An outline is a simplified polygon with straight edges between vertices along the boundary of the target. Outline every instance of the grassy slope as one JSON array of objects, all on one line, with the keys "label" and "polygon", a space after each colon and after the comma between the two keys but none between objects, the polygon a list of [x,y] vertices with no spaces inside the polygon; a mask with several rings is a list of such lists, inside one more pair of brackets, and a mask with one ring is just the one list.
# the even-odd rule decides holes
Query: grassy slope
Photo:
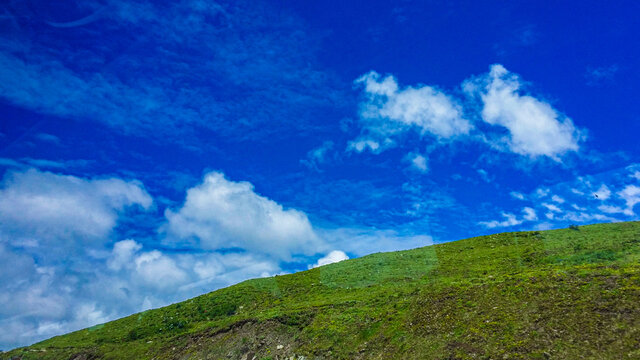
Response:
[{"label": "grassy slope", "polygon": [[548,231],[507,233],[474,238],[407,251],[376,254],[290,275],[251,280],[170,306],[137,314],[115,321],[44,341],[0,356],[46,359],[91,358],[127,359],[161,358],[239,358],[274,359],[295,354],[311,358],[413,358],[417,359],[514,358],[532,359],[559,358],[640,358],[640,221]]}]

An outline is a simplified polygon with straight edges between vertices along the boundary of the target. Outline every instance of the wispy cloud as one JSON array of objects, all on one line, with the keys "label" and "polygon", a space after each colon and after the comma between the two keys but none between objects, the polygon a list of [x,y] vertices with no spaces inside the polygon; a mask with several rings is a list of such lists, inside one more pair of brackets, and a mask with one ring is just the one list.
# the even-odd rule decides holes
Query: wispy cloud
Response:
[{"label": "wispy cloud", "polygon": [[312,170],[320,171],[320,166],[332,160],[335,160],[337,154],[335,153],[334,148],[334,141],[325,141],[318,147],[313,149],[308,152],[306,158],[300,161],[303,165]]},{"label": "wispy cloud", "polygon": [[404,158],[410,163],[410,168],[421,173],[427,173],[429,169],[427,157],[419,153],[411,152]]},{"label": "wispy cloud", "polygon": [[[130,134],[162,138],[193,135],[200,129],[210,129],[223,136],[238,138],[260,138],[278,136],[284,131],[310,131],[314,126],[308,110],[340,106],[341,98],[335,79],[315,65],[313,38],[305,36],[305,26],[291,14],[272,10],[266,4],[237,2],[223,5],[187,0],[169,3],[131,2],[112,0],[106,4],[89,2],[84,6],[102,14],[91,22],[61,29],[67,36],[30,38],[27,58],[25,45],[3,37],[11,45],[0,49],[0,96],[17,105],[60,117],[101,122]],[[126,45],[104,41],[113,34],[123,32],[137,35]],[[26,18],[36,26],[44,26],[39,19]],[[82,38],[90,41],[64,41]]]},{"label": "wispy cloud", "polygon": [[24,169],[32,168],[61,170],[76,167],[82,167],[91,163],[91,161],[79,159],[77,160],[54,160],[44,159],[22,158],[17,159],[5,158],[0,158],[0,166]]},{"label": "wispy cloud", "polygon": [[588,67],[585,73],[585,78],[588,85],[593,86],[601,85],[604,83],[613,81],[614,77],[619,72],[619,67],[615,64],[611,65],[598,67]]},{"label": "wispy cloud", "polygon": [[521,193],[516,191],[513,191],[509,193],[514,198],[520,200],[525,200],[525,198],[524,194]]}]

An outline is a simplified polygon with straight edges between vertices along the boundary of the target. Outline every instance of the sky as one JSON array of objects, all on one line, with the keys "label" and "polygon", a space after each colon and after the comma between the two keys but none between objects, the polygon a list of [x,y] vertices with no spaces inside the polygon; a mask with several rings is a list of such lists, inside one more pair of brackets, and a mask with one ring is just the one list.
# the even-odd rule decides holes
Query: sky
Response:
[{"label": "sky", "polygon": [[557,228],[603,222],[638,220],[640,212],[640,30],[638,2],[547,1],[240,1],[6,0],[0,6],[0,265],[0,348],[5,350],[185,299],[248,279],[290,273],[376,252],[402,250],[497,232]]}]

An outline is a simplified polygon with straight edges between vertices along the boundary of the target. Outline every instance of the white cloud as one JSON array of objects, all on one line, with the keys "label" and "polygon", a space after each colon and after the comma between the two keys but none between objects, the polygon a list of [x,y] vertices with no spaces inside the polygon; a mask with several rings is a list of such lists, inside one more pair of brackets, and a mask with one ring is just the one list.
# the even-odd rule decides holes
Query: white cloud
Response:
[{"label": "white cloud", "polygon": [[576,204],[571,204],[572,208],[579,211],[583,211],[588,210],[584,207],[581,207]]},{"label": "white cloud", "polygon": [[[211,2],[184,0],[168,2],[132,2],[118,0],[101,2],[89,1],[83,3],[86,11],[100,13],[101,24],[115,31],[139,34],[128,47],[121,47],[115,42],[102,42],[100,32],[87,32],[85,42],[71,46],[62,41],[48,41],[25,29],[0,32],[0,42],[3,46],[0,56],[0,95],[5,101],[40,112],[80,120],[97,121],[139,136],[157,136],[166,141],[197,127],[207,127],[226,137],[269,137],[278,133],[277,126],[304,131],[309,129],[311,109],[334,106],[341,101],[336,81],[316,67],[314,46],[309,46],[309,38],[298,36],[303,27],[293,13],[284,14],[272,6],[220,6]],[[194,72],[215,79],[229,91],[242,91],[243,96],[222,99],[212,91],[209,82],[195,82],[187,86],[165,86],[177,79],[189,78]],[[163,65],[163,71],[153,72],[139,71],[149,59],[153,58]],[[125,61],[110,58],[107,54],[117,51]],[[191,138],[185,146],[193,145],[195,139]],[[17,20],[7,13],[9,22]],[[29,51],[28,60],[22,55]],[[109,11],[101,11],[105,4]],[[108,63],[112,66],[99,66]]]},{"label": "white cloud", "polygon": [[602,185],[597,191],[593,193],[597,199],[601,200],[602,201],[609,199],[611,192],[609,188],[604,184],[602,184]]},{"label": "white cloud", "polygon": [[275,274],[281,273],[277,260],[257,254],[245,253],[232,253],[222,254],[213,252],[199,257],[184,263],[185,266],[192,266],[198,280],[180,287],[181,290],[198,289],[204,285],[209,289],[212,285],[228,285],[237,283],[250,278],[271,276]]},{"label": "white cloud", "polygon": [[607,216],[602,214],[581,212],[579,213],[572,212],[568,212],[566,215],[561,218],[561,220],[575,222],[584,222],[596,220],[599,221],[616,221],[616,219]]},{"label": "white cloud", "polygon": [[88,180],[72,176],[55,174],[32,169],[22,172],[10,172],[4,177],[0,191],[0,230],[6,233],[16,234],[20,237],[34,237],[42,240],[53,239],[72,241],[78,239],[92,240],[101,239],[108,234],[115,225],[118,213],[131,206],[138,206],[147,209],[152,205],[152,199],[140,183],[133,181],[127,182],[116,178]]},{"label": "white cloud", "polygon": [[553,229],[554,225],[548,222],[543,222],[538,224],[535,227],[536,230],[548,230]]},{"label": "white cloud", "polygon": [[601,84],[607,81],[612,81],[619,69],[617,65],[613,63],[613,65],[597,67],[588,67],[585,73],[585,77],[587,80],[587,84],[592,86]]},{"label": "white cloud", "polygon": [[143,246],[132,240],[123,240],[114,244],[111,256],[107,264],[109,268],[116,271],[128,266],[131,264],[135,253],[140,250]]},{"label": "white cloud", "polygon": [[110,254],[103,258],[68,257],[64,263],[47,266],[40,265],[56,260],[47,258],[37,259],[19,249],[10,249],[0,240],[0,285],[3,290],[0,294],[0,328],[0,345],[4,349],[27,344],[57,335],[112,320],[129,314],[179,301],[251,278],[272,275],[281,271],[276,262],[250,254],[235,254],[203,253],[193,254],[175,253],[144,249],[143,245],[133,240],[123,240],[114,244]]},{"label": "white cloud", "polygon": [[509,194],[514,198],[520,200],[525,200],[525,196],[522,193],[513,191]]},{"label": "white cloud", "polygon": [[306,159],[301,160],[302,164],[310,169],[318,171],[319,169],[319,165],[326,163],[329,159],[329,153],[333,150],[334,144],[332,141],[325,141],[322,145],[308,152]]},{"label": "white cloud", "polygon": [[[359,256],[374,252],[400,250],[433,244],[430,236],[403,234],[390,230],[342,228],[329,230],[314,230],[305,215],[297,210],[289,209],[255,193],[250,183],[229,181],[220,173],[206,174],[202,184],[188,190],[184,205],[173,211],[167,210],[167,222],[163,228],[166,241],[197,241],[201,251],[193,253],[157,249],[158,244],[151,239],[141,242],[131,239],[122,240],[105,249],[105,245],[114,239],[108,227],[94,233],[45,216],[39,218],[51,232],[50,241],[33,247],[11,247],[5,224],[0,222],[0,264],[0,287],[5,290],[0,295],[0,328],[9,330],[11,334],[0,333],[0,346],[7,347],[26,344],[107,321],[142,310],[182,300],[247,279],[282,273],[280,262],[294,258],[298,261],[309,258],[303,255],[327,254],[316,265],[347,259],[346,252]],[[151,200],[141,184],[114,179],[92,180],[33,171],[11,175],[4,183],[3,194],[22,194],[23,187],[45,199],[53,197],[72,198],[91,194],[102,199],[96,202],[68,201],[66,211],[94,211],[114,217],[111,223],[116,224],[122,208],[133,205],[151,206]],[[90,243],[73,242],[68,248],[71,257],[50,251],[71,232],[79,236],[86,233],[94,237]],[[219,248],[232,249],[224,252],[215,252]]]},{"label": "white cloud", "polygon": [[140,279],[144,283],[155,288],[161,289],[174,288],[178,285],[185,283],[188,278],[186,272],[178,267],[173,259],[165,255],[161,252],[157,250],[143,253],[137,256],[134,260],[136,274]]},{"label": "white cloud", "polygon": [[321,258],[313,265],[309,266],[309,268],[313,268],[339,262],[344,260],[348,260],[350,258],[342,251],[338,250],[334,250],[325,256]]},{"label": "white cloud", "polygon": [[414,152],[407,154],[406,159],[410,164],[411,169],[413,169],[421,173],[427,173],[429,168],[428,167],[428,159],[424,156],[418,153],[412,153]]},{"label": "white cloud", "polygon": [[534,208],[528,207],[524,207],[522,210],[523,216],[519,219],[516,215],[512,213],[502,212],[502,217],[506,219],[502,220],[496,220],[479,222],[479,224],[484,226],[488,228],[494,228],[514,226],[522,224],[525,221],[534,221],[539,219],[536,212]]},{"label": "white cloud", "polygon": [[626,204],[626,208],[623,213],[626,215],[631,216],[635,215],[633,209],[636,204],[640,203],[640,187],[633,185],[627,185],[624,189],[618,192],[618,196],[624,200]]},{"label": "white cloud", "polygon": [[34,136],[34,137],[39,140],[45,142],[55,145],[59,145],[62,143],[61,142],[60,138],[54,135],[46,133],[39,133]]},{"label": "white cloud", "polygon": [[[393,145],[392,136],[415,128],[421,135],[431,135],[438,139],[448,139],[467,134],[472,128],[471,122],[463,118],[462,108],[456,100],[437,89],[429,86],[408,87],[401,89],[393,76],[382,77],[377,73],[372,71],[357,79],[354,83],[364,86],[366,101],[360,104],[360,122],[364,129],[364,133],[361,138],[350,146],[357,151],[363,151],[368,147],[373,151],[380,151]],[[375,149],[369,142],[376,143]]]},{"label": "white cloud", "polygon": [[535,195],[539,198],[545,197],[550,193],[550,189],[546,188],[538,188],[535,193]]},{"label": "white cloud", "polygon": [[482,180],[488,183],[492,182],[492,180],[487,171],[483,169],[477,169],[477,172]]},{"label": "white cloud", "polygon": [[640,181],[640,171],[636,171],[629,176],[635,179]]},{"label": "white cloud", "polygon": [[530,221],[534,221],[538,219],[537,215],[534,209],[530,207],[526,207],[522,209],[525,214],[523,217],[525,220]]},{"label": "white cloud", "polygon": [[[11,333],[0,332],[0,347],[22,345],[84,327],[135,311],[139,308],[124,301],[116,301],[105,285],[118,283],[117,278],[100,283],[98,274],[108,272],[103,246],[110,241],[112,231],[120,215],[130,207],[139,207],[147,209],[152,205],[152,199],[139,182],[114,178],[102,179],[86,179],[31,169],[19,172],[12,171],[5,173],[0,190],[0,264],[0,287],[6,290],[0,296],[0,328],[11,329]],[[109,265],[115,268],[121,267],[127,251],[126,247],[119,247],[120,259]]]},{"label": "white cloud", "polygon": [[489,73],[465,82],[464,89],[469,95],[479,95],[483,105],[481,116],[485,122],[492,125],[504,127],[509,131],[509,135],[500,139],[499,143],[494,143],[499,149],[504,144],[513,152],[534,158],[540,156],[546,156],[558,161],[560,156],[567,152],[579,150],[580,131],[574,127],[573,122],[546,102],[531,96],[521,94],[522,83],[518,76],[510,72],[501,65],[497,64],[491,66]]},{"label": "white cloud", "polygon": [[[559,162],[566,153],[579,151],[581,142],[585,137],[586,132],[574,126],[572,120],[543,100],[523,92],[525,83],[516,74],[511,73],[500,64],[491,65],[489,73],[473,77],[463,82],[462,87],[466,96],[465,100],[454,97],[437,88],[425,85],[401,87],[392,75],[383,77],[374,70],[362,76],[354,82],[363,87],[365,99],[361,102],[359,112],[360,136],[349,143],[348,150],[359,152],[368,150],[376,154],[389,148],[401,145],[399,135],[414,129],[422,136],[428,135],[440,142],[455,138],[479,140],[487,143],[497,150],[511,152],[531,158],[547,157]],[[468,106],[468,110],[478,112],[477,118],[492,126],[475,127],[466,117],[461,104],[465,101],[471,105],[474,99],[479,99],[481,107]]]},{"label": "white cloud", "polygon": [[240,248],[244,250],[275,255],[283,259],[289,259],[292,254],[313,254],[322,246],[321,241],[315,233],[307,217],[304,213],[294,209],[285,209],[279,204],[254,192],[253,185],[247,182],[235,182],[227,180],[222,173],[213,172],[206,175],[202,184],[188,190],[185,202],[181,208],[175,211],[168,209],[165,214],[168,221],[164,229],[169,239],[182,240],[195,240],[204,249]]},{"label": "white cloud", "polygon": [[[634,216],[635,214],[633,209],[636,204],[640,203],[640,187],[633,185],[626,185],[624,188],[616,193],[617,197],[625,202],[625,207],[607,204],[603,204],[597,207],[599,210],[605,213],[612,214],[620,213],[629,216]],[[602,200],[606,200],[612,192],[604,185],[603,185],[606,189],[606,196],[598,196],[598,198]],[[600,192],[602,191],[602,187],[599,191]]]},{"label": "white cloud", "polygon": [[563,211],[557,206],[553,204],[546,203],[542,203],[541,205],[549,210],[549,211],[553,212],[557,212],[559,213]]},{"label": "white cloud", "polygon": [[522,223],[522,220],[518,220],[516,216],[512,213],[508,213],[502,212],[502,216],[506,219],[502,221],[496,220],[479,222],[479,224],[489,228],[505,227],[518,225]]},{"label": "white cloud", "polygon": [[608,205],[601,205],[597,208],[601,211],[605,213],[612,214],[621,213],[625,213],[626,209],[623,208],[618,206]]},{"label": "white cloud", "polygon": [[571,192],[577,195],[584,195],[584,192],[581,191],[575,188],[571,188]]},{"label": "white cloud", "polygon": [[0,165],[8,167],[15,168],[22,170],[27,170],[32,168],[45,169],[52,169],[57,170],[75,167],[82,167],[87,165],[89,161],[80,159],[76,160],[64,160],[60,161],[44,159],[37,159],[24,157],[19,159],[0,158]]},{"label": "white cloud", "polygon": [[[362,139],[354,141],[350,141],[348,145],[348,150],[353,150],[357,152],[362,152],[368,148],[372,153],[378,153],[382,150],[381,145],[378,141],[376,141],[369,139]],[[385,144],[389,145],[393,143],[390,139],[386,139]]]},{"label": "white cloud", "polygon": [[433,240],[431,236],[425,235],[403,234],[394,230],[390,230],[366,228],[338,228],[336,229],[329,229],[319,230],[321,235],[327,242],[328,246],[341,247],[344,251],[357,256],[363,256],[373,253],[404,250],[427,246],[433,244]]},{"label": "white cloud", "polygon": [[[521,220],[528,221],[543,220],[557,228],[579,223],[608,222],[614,222],[624,220],[637,220],[637,206],[640,202],[640,185],[629,184],[629,173],[634,174],[639,164],[631,164],[626,166],[604,172],[591,175],[579,176],[569,181],[539,188],[523,197],[529,200],[529,205],[522,210],[524,214],[521,218],[514,216],[483,223],[494,227],[516,223]],[[503,213],[511,214],[510,209],[505,209]],[[618,218],[618,214],[625,215]]]},{"label": "white cloud", "polygon": [[227,253],[223,254],[215,252],[195,253],[170,253],[157,250],[143,251],[143,246],[133,240],[125,240],[115,243],[111,255],[107,261],[108,269],[118,276],[119,280],[128,287],[130,292],[134,291],[139,295],[156,294],[155,304],[163,305],[162,301],[173,298],[177,295],[184,299],[187,295],[197,295],[192,290],[210,289],[233,284],[252,277],[270,276],[280,271],[277,261],[249,253]]}]

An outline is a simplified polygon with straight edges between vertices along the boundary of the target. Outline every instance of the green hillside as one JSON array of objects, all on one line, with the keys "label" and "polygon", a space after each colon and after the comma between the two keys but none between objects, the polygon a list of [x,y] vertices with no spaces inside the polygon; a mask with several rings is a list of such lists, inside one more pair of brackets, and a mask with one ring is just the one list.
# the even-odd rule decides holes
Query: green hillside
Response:
[{"label": "green hillside", "polygon": [[290,275],[251,280],[160,309],[152,310],[48,340],[0,355],[2,359],[208,359],[438,359],[640,359],[640,221],[575,227],[561,230],[505,233],[468,239],[406,251],[375,254]]}]

